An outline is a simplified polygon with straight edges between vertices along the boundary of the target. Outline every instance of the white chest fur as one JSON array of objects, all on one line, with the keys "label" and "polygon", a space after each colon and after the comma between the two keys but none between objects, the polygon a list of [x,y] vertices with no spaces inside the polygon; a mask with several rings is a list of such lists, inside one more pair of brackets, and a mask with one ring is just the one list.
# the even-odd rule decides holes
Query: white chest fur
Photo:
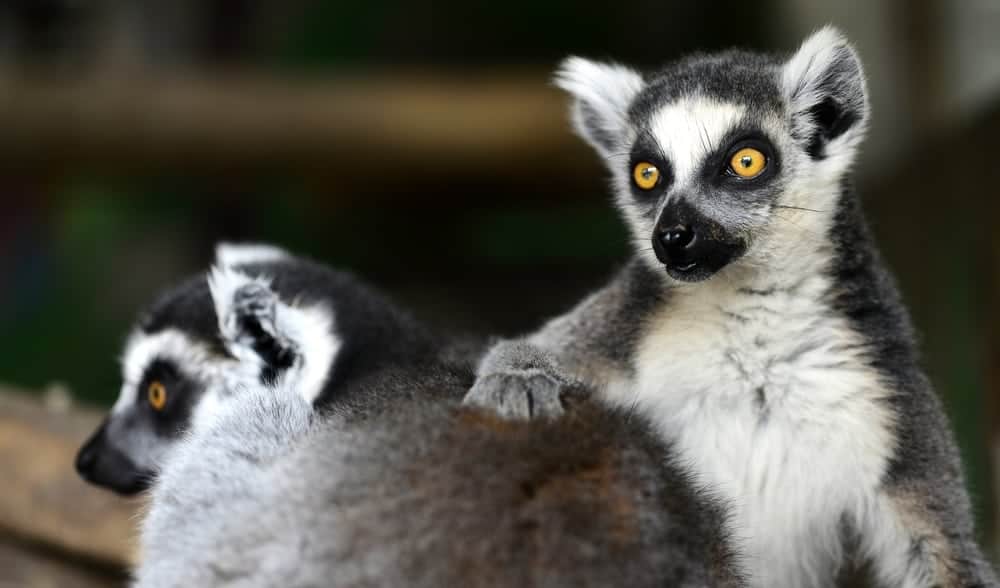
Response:
[{"label": "white chest fur", "polygon": [[835,566],[842,560],[841,525],[861,520],[872,506],[878,484],[892,450],[891,415],[882,402],[886,392],[876,373],[865,365],[860,338],[821,302],[826,280],[819,276],[792,289],[767,292],[740,291],[724,283],[704,284],[680,291],[650,324],[637,356],[637,380],[629,387],[620,389],[613,401],[637,406],[656,421],[664,435],[675,442],[680,455],[710,487],[733,506],[732,535],[741,542],[754,586],[789,587],[830,585]]}]

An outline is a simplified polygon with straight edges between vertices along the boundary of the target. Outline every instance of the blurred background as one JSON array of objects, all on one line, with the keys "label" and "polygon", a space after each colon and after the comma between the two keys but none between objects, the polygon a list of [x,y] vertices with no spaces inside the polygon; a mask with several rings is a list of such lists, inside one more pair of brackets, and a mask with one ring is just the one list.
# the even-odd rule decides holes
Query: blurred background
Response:
[{"label": "blurred background", "polygon": [[81,485],[70,469],[71,454],[118,392],[117,354],[135,313],[165,287],[207,266],[216,240],[270,241],[359,273],[429,320],[457,329],[506,334],[531,329],[605,280],[627,253],[624,229],[610,206],[600,162],[568,129],[565,99],[547,83],[557,60],[571,53],[652,67],[684,52],[739,45],[787,52],[825,22],[841,26],[858,46],[867,66],[875,115],[857,178],[877,234],[923,336],[926,365],[956,425],[984,537],[993,546],[1000,401],[1000,147],[1000,3],[995,0],[919,0],[823,2],[819,0],[719,0],[711,3],[664,0],[458,2],[258,0],[3,0],[0,7],[0,387],[0,478],[12,486],[0,499],[0,586],[101,585],[120,580],[133,527],[134,505]]}]

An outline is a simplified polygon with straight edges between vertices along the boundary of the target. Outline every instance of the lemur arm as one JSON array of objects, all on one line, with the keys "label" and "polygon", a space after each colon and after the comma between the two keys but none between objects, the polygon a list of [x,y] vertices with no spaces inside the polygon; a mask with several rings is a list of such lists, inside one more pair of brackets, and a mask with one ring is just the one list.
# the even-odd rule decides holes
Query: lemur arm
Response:
[{"label": "lemur arm", "polygon": [[480,363],[475,384],[466,397],[465,404],[490,409],[507,418],[520,419],[557,416],[561,414],[565,395],[571,390],[583,387],[600,389],[615,381],[628,380],[632,375],[631,357],[647,310],[660,302],[664,292],[662,279],[639,260],[633,260],[606,286],[587,298],[568,313],[550,321],[538,332],[519,339],[501,340],[489,350]]},{"label": "lemur arm", "polygon": [[872,516],[862,523],[859,534],[864,549],[870,556],[879,586],[932,586],[946,588],[985,587],[1000,586],[995,571],[977,544],[971,506],[965,490],[960,455],[942,406],[928,382],[921,376],[900,392],[894,403],[898,411],[896,454],[877,497],[877,504]]}]

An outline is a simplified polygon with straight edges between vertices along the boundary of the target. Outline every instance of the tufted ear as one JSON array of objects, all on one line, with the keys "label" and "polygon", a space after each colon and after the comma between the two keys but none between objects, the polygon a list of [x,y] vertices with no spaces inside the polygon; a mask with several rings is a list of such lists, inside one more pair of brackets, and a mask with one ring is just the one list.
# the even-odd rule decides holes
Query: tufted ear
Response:
[{"label": "tufted ear", "polygon": [[249,374],[263,384],[292,390],[311,403],[322,393],[343,343],[337,332],[333,309],[324,304],[305,305],[283,301],[268,278],[250,275],[231,267],[217,266],[210,271],[208,281],[218,321],[220,337],[229,352],[239,363],[240,375]]},{"label": "tufted ear", "polygon": [[272,245],[252,243],[232,243],[220,242],[216,246],[215,262],[222,267],[228,267],[278,261],[288,258],[289,254],[281,248]]},{"label": "tufted ear", "polygon": [[812,34],[784,65],[781,74],[782,91],[790,113],[793,136],[800,140],[813,160],[841,156],[852,157],[863,137],[869,114],[869,109],[864,72],[858,54],[838,29],[828,25]]},{"label": "tufted ear", "polygon": [[579,57],[570,57],[563,61],[555,76],[555,84],[573,96],[574,102],[572,111],[574,124],[578,133],[606,158],[617,149],[626,128],[629,105],[644,85],[642,77],[638,72],[620,65],[595,62]]}]

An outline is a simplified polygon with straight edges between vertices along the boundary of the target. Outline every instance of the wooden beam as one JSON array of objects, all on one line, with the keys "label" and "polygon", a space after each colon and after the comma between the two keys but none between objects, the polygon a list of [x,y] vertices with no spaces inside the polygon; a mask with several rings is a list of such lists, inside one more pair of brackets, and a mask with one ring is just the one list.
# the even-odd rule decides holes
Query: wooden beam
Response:
[{"label": "wooden beam", "polygon": [[4,480],[4,488],[0,495],[0,532],[9,537],[15,537],[50,550],[110,567],[124,567],[135,561],[134,542],[137,533],[139,501],[121,499],[107,491],[89,485],[78,477],[73,466],[75,455],[83,440],[93,432],[103,416],[96,411],[84,409],[50,410],[34,398],[0,389],[0,479]]},{"label": "wooden beam", "polygon": [[118,173],[132,169],[194,172],[221,169],[241,171],[291,170],[326,174],[355,181],[378,182],[385,177],[512,176],[541,173],[571,179],[586,148],[570,133],[566,98],[548,84],[545,72],[522,74],[494,74],[484,77],[461,74],[395,75],[384,77],[343,77],[332,80],[289,80],[231,75],[155,77],[137,76],[66,81],[0,77],[0,123],[5,139],[0,144],[0,165],[20,170],[93,169]]}]

